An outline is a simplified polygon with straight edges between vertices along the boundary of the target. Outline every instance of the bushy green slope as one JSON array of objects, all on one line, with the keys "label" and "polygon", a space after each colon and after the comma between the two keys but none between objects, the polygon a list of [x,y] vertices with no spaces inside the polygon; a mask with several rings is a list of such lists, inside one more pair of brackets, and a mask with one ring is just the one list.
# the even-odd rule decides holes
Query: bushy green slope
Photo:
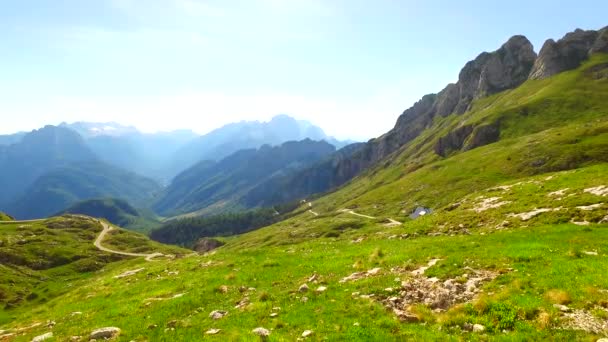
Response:
[{"label": "bushy green slope", "polygon": [[[212,254],[167,262],[146,263],[140,259],[98,275],[92,281],[73,288],[70,293],[40,306],[36,311],[18,310],[11,313],[19,318],[1,329],[29,326],[32,322],[55,320],[54,335],[61,339],[76,335],[82,336],[99,327],[116,326],[122,329],[120,340],[128,341],[133,339],[186,341],[213,340],[257,340],[251,329],[258,327],[271,329],[270,340],[296,340],[306,329],[314,330],[312,339],[363,341],[508,339],[513,340],[570,340],[593,339],[594,333],[563,329],[565,318],[553,304],[566,303],[572,310],[580,310],[601,321],[608,283],[601,270],[608,268],[607,249],[608,227],[607,223],[581,226],[568,221],[598,220],[598,211],[576,208],[605,202],[605,197],[584,190],[608,184],[608,169],[605,164],[576,170],[541,175],[503,184],[502,188],[484,189],[461,198],[462,205],[450,211],[442,210],[420,220],[407,221],[403,226],[386,227],[384,217],[370,219],[340,212],[320,212],[318,218],[307,212],[288,221],[235,238]],[[447,311],[436,313],[419,303],[412,308],[418,322],[400,322],[383,303],[393,296],[399,296],[400,283],[417,279],[410,272],[434,258],[441,259],[426,271],[425,276],[460,281],[474,270],[493,272],[497,278],[483,283],[483,291],[469,304],[451,306]],[[484,198],[499,196],[512,203],[477,213],[471,210]],[[563,207],[563,211],[544,212],[528,220],[507,216],[541,208]],[[355,272],[371,270],[380,267],[378,274],[353,281],[339,281]],[[483,334],[464,331],[464,324],[482,324],[487,328]],[[15,340],[26,340],[49,330],[38,326]],[[115,274],[143,267],[147,270],[127,278],[115,279]],[[224,310],[229,313],[218,321],[208,317],[213,310]],[[497,228],[493,222],[505,218],[512,221],[511,225]],[[568,187],[559,202],[550,194]],[[204,332],[212,328],[222,329],[217,336],[205,336]],[[311,288],[306,292],[297,291],[304,282]],[[320,285],[327,288],[322,292],[314,292]],[[70,314],[75,311],[83,312],[77,318]],[[239,308],[234,305],[248,303]]]},{"label": "bushy green slope", "polygon": [[[297,340],[306,329],[314,331],[308,340],[385,341],[422,340],[595,340],[607,334],[608,316],[608,241],[608,98],[607,55],[598,55],[580,68],[542,81],[527,81],[522,87],[477,101],[469,113],[436,119],[431,127],[391,156],[338,191],[301,206],[288,220],[227,240],[226,245],[206,255],[153,263],[137,259],[95,275],[94,280],[74,286],[68,293],[38,306],[35,311],[17,308],[1,329],[16,331],[35,322],[56,321],[53,331],[57,339],[88,335],[93,329],[115,325],[123,330],[118,340],[182,341],[217,340],[259,340],[251,331],[258,326],[270,329],[270,340]],[[436,153],[439,140],[469,123],[473,128],[446,140],[444,157]],[[41,325],[17,334],[16,341],[26,341],[50,329]],[[409,213],[418,205],[433,208],[433,213],[411,220]],[[499,141],[482,139],[487,124],[499,130]],[[120,280],[114,277],[124,271],[145,267],[145,271]],[[214,321],[209,315],[215,310],[226,310],[227,315]],[[204,335],[211,328],[222,329],[216,336]],[[472,332],[474,323],[483,326],[484,331]],[[76,319],[70,313],[82,311]]]},{"label": "bushy green slope", "polygon": [[[24,307],[30,309],[59,295],[70,291],[71,287],[83,282],[108,265],[129,258],[100,251],[94,246],[93,242],[102,230],[100,224],[94,219],[72,216],[63,216],[43,220],[4,222],[0,223],[0,259],[2,272],[0,272],[0,321],[6,321],[11,311],[18,307]],[[151,241],[141,235],[121,230],[114,230],[103,240],[103,245],[121,251],[142,253],[150,251],[175,254],[186,252],[178,248],[168,247]]]},{"label": "bushy green slope", "polygon": [[98,218],[103,218],[116,225],[126,228],[143,232],[147,232],[159,226],[160,222],[154,219],[152,215],[137,209],[132,206],[126,201],[114,198],[105,198],[101,199],[93,199],[81,201],[74,204],[56,215],[69,214],[81,214]]},{"label": "bushy green slope", "polygon": [[14,220],[14,218],[7,214],[3,212],[0,212],[0,221],[10,221]]},{"label": "bushy green slope", "polygon": [[18,219],[26,219],[42,217],[52,215],[79,201],[93,198],[108,197],[122,198],[137,206],[144,206],[149,205],[152,197],[160,191],[160,187],[155,181],[121,169],[116,168],[101,162],[88,162],[68,165],[60,168],[56,168],[41,176],[26,190],[24,194],[11,204],[7,206]]}]

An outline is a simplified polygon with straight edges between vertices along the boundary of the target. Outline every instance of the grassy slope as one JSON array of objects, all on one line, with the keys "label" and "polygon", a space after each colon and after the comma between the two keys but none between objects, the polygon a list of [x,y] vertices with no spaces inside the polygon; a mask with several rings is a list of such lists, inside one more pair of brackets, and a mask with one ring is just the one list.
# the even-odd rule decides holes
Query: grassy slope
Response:
[{"label": "grassy slope", "polygon": [[[92,243],[101,231],[101,226],[93,221],[71,217],[57,217],[34,222],[26,222],[4,223],[0,225],[0,259],[2,259],[0,280],[0,321],[7,321],[12,308],[16,307],[29,309],[69,291],[71,286],[84,282],[109,264],[129,258],[99,251]],[[122,230],[117,230],[106,236],[103,245],[122,251],[155,251],[174,254],[186,252],[181,249],[158,244],[138,234]]]},{"label": "grassy slope", "polygon": [[[59,341],[73,335],[87,335],[94,327],[117,326],[124,330],[119,340],[183,341],[212,340],[258,340],[250,331],[259,325],[273,330],[270,340],[295,340],[306,328],[316,331],[310,340],[524,340],[595,340],[591,333],[557,329],[561,324],[559,312],[552,305],[557,300],[606,320],[605,313],[597,307],[608,303],[608,279],[603,272],[608,266],[608,224],[602,222],[607,214],[607,197],[584,191],[590,188],[608,184],[608,130],[607,123],[608,99],[598,96],[608,91],[608,79],[590,79],[584,69],[608,60],[599,56],[579,70],[562,74],[549,81],[528,82],[521,88],[477,102],[474,112],[438,119],[434,128],[395,154],[390,162],[372,170],[338,191],[314,202],[313,209],[321,215],[315,216],[301,208],[300,214],[286,221],[229,240],[227,244],[211,255],[151,263],[135,260],[110,265],[87,282],[72,288],[71,292],[30,310],[19,308],[9,312],[15,319],[0,329],[13,328],[50,319],[58,322],[53,330]],[[352,297],[353,291],[385,298],[384,288],[399,286],[394,278],[409,279],[407,271],[388,271],[395,266],[409,271],[436,257],[443,259],[426,273],[442,280],[462,277],[466,266],[503,273],[484,287],[484,293],[469,306],[457,306],[444,313],[434,314],[424,307],[415,308],[423,324],[400,322],[377,301]],[[442,159],[430,153],[435,138],[465,121],[492,122],[500,116],[505,124],[500,142]],[[380,276],[341,284],[339,280],[355,271],[382,267]],[[312,289],[322,284],[328,287],[327,292],[301,294],[296,289],[316,272],[319,276],[318,284],[309,283]],[[413,221],[405,217],[418,203],[435,208],[434,214]],[[465,322],[484,324],[490,331],[486,334],[471,334],[458,328]],[[497,208],[476,212],[482,200],[492,197],[508,202]],[[509,215],[527,212],[537,208],[556,209],[525,221]],[[525,111],[527,115],[508,121],[525,106],[533,106],[537,103],[549,103],[553,105]],[[129,278],[113,279],[113,275],[144,266],[146,270]],[[26,341],[49,330],[40,326],[15,339]],[[345,207],[356,208],[357,212],[379,218],[368,219],[336,211]],[[227,310],[230,314],[217,322],[208,318],[211,310]],[[399,227],[387,227],[382,223],[387,216],[405,222]],[[233,306],[247,295],[252,304],[240,310]],[[552,119],[562,108],[568,108],[568,120]],[[218,336],[203,337],[207,328],[223,329]],[[273,307],[282,307],[277,318],[269,317]],[[177,294],[185,294],[178,298],[152,302],[150,298],[169,298]],[[175,330],[165,329],[172,320],[177,320]],[[562,197],[549,194],[567,188]],[[408,233],[410,237],[403,240],[392,237]],[[576,208],[595,204],[593,211]],[[584,227],[570,222],[591,221]],[[240,285],[257,289],[240,292]],[[83,311],[81,316],[70,317],[72,311]],[[228,292],[217,291],[222,284],[228,286]],[[503,315],[494,310],[500,302]],[[589,255],[584,252],[596,251],[599,255]],[[552,294],[562,292],[561,300]],[[512,321],[503,317],[513,313]]]}]

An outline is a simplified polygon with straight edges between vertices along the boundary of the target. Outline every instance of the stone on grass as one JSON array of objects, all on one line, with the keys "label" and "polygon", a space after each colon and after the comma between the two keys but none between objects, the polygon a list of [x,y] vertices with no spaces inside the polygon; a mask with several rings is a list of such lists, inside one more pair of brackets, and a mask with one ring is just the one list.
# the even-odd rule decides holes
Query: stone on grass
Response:
[{"label": "stone on grass", "polygon": [[571,310],[570,308],[564,305],[560,304],[553,304],[553,307],[557,309],[562,312],[570,312]]},{"label": "stone on grass", "polygon": [[90,339],[96,340],[101,339],[110,339],[116,337],[120,334],[121,331],[122,330],[116,327],[104,327],[106,328],[102,328],[94,330],[90,335]]},{"label": "stone on grass", "polygon": [[216,320],[223,318],[226,314],[227,316],[227,311],[215,310],[210,313],[209,317],[215,320]]},{"label": "stone on grass", "polygon": [[301,336],[304,338],[311,336],[313,333],[313,331],[309,330],[305,330],[302,334]]},{"label": "stone on grass", "polygon": [[323,286],[319,286],[316,290],[317,293],[321,293],[326,291],[327,289],[327,287]]},{"label": "stone on grass", "polygon": [[481,332],[485,331],[486,328],[483,325],[479,324],[474,324],[473,327],[473,332]]},{"label": "stone on grass", "polygon": [[39,342],[44,341],[53,337],[53,333],[51,332],[49,332],[42,335],[37,336],[32,339],[32,342]]},{"label": "stone on grass", "polygon": [[217,334],[222,330],[220,329],[215,329],[213,328],[208,330],[204,333],[207,335],[213,335]]},{"label": "stone on grass", "polygon": [[267,337],[270,335],[270,331],[269,330],[262,327],[260,327],[253,329],[252,332],[253,333],[261,337]]},{"label": "stone on grass", "polygon": [[310,289],[309,288],[307,284],[303,284],[299,287],[298,291],[301,292],[306,292]]}]

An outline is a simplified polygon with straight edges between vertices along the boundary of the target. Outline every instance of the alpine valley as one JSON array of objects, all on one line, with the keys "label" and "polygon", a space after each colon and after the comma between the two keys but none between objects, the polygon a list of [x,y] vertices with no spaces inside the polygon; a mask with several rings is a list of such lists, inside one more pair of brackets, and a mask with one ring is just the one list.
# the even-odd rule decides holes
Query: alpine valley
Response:
[{"label": "alpine valley", "polygon": [[279,115],[267,122],[246,121],[229,124],[202,136],[188,130],[148,133],[116,123],[70,122],[0,137],[0,341],[259,341],[491,341],[605,341],[608,334],[608,137],[608,29],[574,31],[557,40],[548,39],[537,53],[526,36],[513,36],[492,52],[483,52],[463,66],[456,82],[423,97],[399,115],[393,129],[367,142],[339,141],[309,122]]}]

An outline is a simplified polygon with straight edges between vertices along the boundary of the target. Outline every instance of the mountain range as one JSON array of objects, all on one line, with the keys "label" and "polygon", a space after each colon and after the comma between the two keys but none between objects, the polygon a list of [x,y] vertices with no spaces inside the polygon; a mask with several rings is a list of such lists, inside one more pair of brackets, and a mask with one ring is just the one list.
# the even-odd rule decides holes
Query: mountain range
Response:
[{"label": "mountain range", "polygon": [[[482,53],[463,67],[457,82],[424,97],[402,113],[391,131],[371,141],[338,149],[325,142],[303,140],[237,151],[217,160],[204,158],[174,178],[155,200],[169,214],[223,207],[268,206],[242,212],[170,220],[149,235],[160,241],[201,249],[202,254],[150,241],[146,236],[118,228],[101,219],[69,215],[30,222],[15,222],[1,214],[0,237],[0,339],[20,341],[115,339],[161,341],[237,340],[436,341],[456,340],[563,341],[603,341],[608,331],[607,255],[608,221],[608,27],[598,31],[575,30],[558,41],[548,40],[537,55],[527,38],[515,35],[494,52]],[[22,168],[9,174],[15,178],[28,167],[14,155],[39,156],[52,165],[96,162],[95,156],[74,130],[60,138],[52,126],[34,135],[41,140],[33,151],[18,144],[2,147],[2,158]],[[98,200],[79,203],[72,212],[130,218],[139,210],[118,200]],[[69,142],[74,156],[67,158],[60,148]],[[294,200],[275,210],[270,203]]]},{"label": "mountain range", "polygon": [[[113,123],[99,123],[79,122],[46,127],[31,132],[2,136],[0,140],[0,163],[2,167],[0,185],[4,190],[0,196],[0,207],[20,218],[42,217],[53,214],[83,200],[111,197],[122,199],[139,208],[155,207],[162,213],[183,213],[202,209],[202,203],[215,203],[218,212],[243,208],[228,190],[236,188],[229,183],[238,180],[239,176],[224,180],[223,198],[218,192],[213,197],[215,201],[198,199],[192,194],[178,203],[167,204],[167,198],[188,194],[176,190],[185,184],[199,190],[218,180],[205,179],[205,173],[185,182],[189,174],[196,174],[206,163],[218,163],[213,169],[216,174],[233,172],[229,168],[237,161],[244,163],[257,148],[261,148],[259,155],[264,154],[270,174],[257,173],[258,180],[249,179],[250,186],[279,175],[290,174],[310,165],[345,143],[327,136],[320,128],[305,121],[299,121],[281,114],[268,122],[243,122],[227,125],[201,137],[187,130],[148,134],[139,132],[136,128]],[[269,147],[289,141],[296,159],[281,155],[282,150]],[[162,184],[168,183],[176,172],[180,174],[166,190],[162,191]],[[330,141],[316,144],[309,140],[296,141],[311,138]],[[247,208],[258,206],[248,201]],[[247,172],[241,170],[241,177]],[[245,163],[239,166],[246,169]],[[196,163],[189,167],[187,163]]]}]

